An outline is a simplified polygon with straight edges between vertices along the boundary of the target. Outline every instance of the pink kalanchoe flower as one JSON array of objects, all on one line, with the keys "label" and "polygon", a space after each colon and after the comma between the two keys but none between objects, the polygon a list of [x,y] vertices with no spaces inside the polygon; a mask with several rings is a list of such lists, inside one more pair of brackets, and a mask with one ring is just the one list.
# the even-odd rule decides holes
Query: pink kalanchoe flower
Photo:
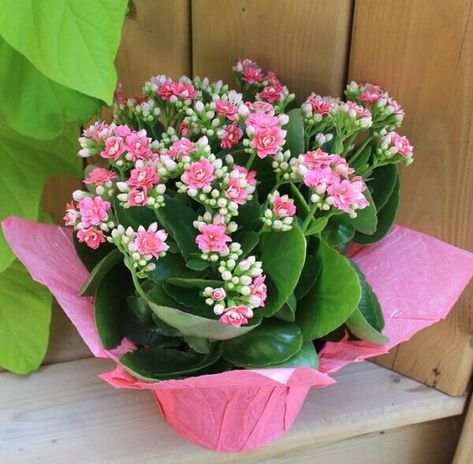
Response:
[{"label": "pink kalanchoe flower", "polygon": [[125,137],[131,134],[132,130],[126,125],[119,125],[115,127],[114,130],[115,135],[122,137]]},{"label": "pink kalanchoe flower", "polygon": [[94,168],[83,181],[86,184],[93,184],[97,186],[102,186],[111,181],[117,178],[117,174],[112,171],[108,170],[104,168]]},{"label": "pink kalanchoe flower", "polygon": [[65,215],[63,219],[66,226],[74,226],[77,221],[79,218],[79,213],[75,208],[73,204],[74,203],[68,203],[67,202],[66,207]]},{"label": "pink kalanchoe flower", "polygon": [[241,79],[246,82],[250,84],[256,84],[261,82],[264,80],[265,76],[262,70],[257,63],[248,59],[243,59],[245,60],[238,62],[235,68],[242,73]]},{"label": "pink kalanchoe flower", "polygon": [[196,237],[196,242],[200,250],[204,252],[224,252],[228,250],[227,242],[231,242],[231,237],[225,234],[226,229],[225,225],[206,224],[202,224],[199,229],[201,233]]},{"label": "pink kalanchoe flower", "polygon": [[284,94],[287,89],[281,84],[279,80],[273,72],[268,72],[268,84],[262,91],[257,94],[257,98],[266,101],[270,103],[275,103],[281,100]]},{"label": "pink kalanchoe flower", "polygon": [[239,305],[237,306],[232,306],[227,308],[221,316],[219,320],[222,324],[231,325],[235,327],[239,327],[247,324],[249,319],[253,317],[253,313],[251,309],[244,305]]},{"label": "pink kalanchoe flower", "polygon": [[391,108],[392,113],[400,117],[401,121],[405,115],[405,112],[401,105],[395,100],[391,98],[387,98],[387,108]]},{"label": "pink kalanchoe flower", "polygon": [[320,148],[315,150],[307,152],[303,155],[303,159],[304,165],[311,169],[323,168],[328,167],[333,163],[337,161],[342,158],[337,155],[331,155],[325,152]]},{"label": "pink kalanchoe flower", "polygon": [[259,129],[271,128],[279,126],[279,121],[278,117],[269,115],[265,113],[261,112],[255,113],[250,113],[246,119],[245,124],[251,127],[256,130]]},{"label": "pink kalanchoe flower", "polygon": [[136,245],[138,253],[143,256],[147,255],[151,255],[156,258],[162,253],[166,251],[169,247],[165,244],[168,234],[163,230],[151,231],[142,230],[137,232],[136,237],[134,243]]},{"label": "pink kalanchoe flower", "polygon": [[353,182],[346,180],[334,179],[327,189],[327,193],[333,205],[340,210],[349,213],[354,209],[360,209],[368,206],[368,202],[361,192],[367,188],[363,181],[358,178],[354,178]]},{"label": "pink kalanchoe flower", "polygon": [[224,289],[220,287],[212,290],[211,297],[213,300],[218,302],[224,300],[226,296],[226,293]]},{"label": "pink kalanchoe flower", "polygon": [[237,106],[230,102],[225,100],[219,99],[215,101],[215,109],[217,113],[233,121],[235,118],[236,113],[237,115],[238,110]]},{"label": "pink kalanchoe flower", "polygon": [[323,193],[327,187],[329,185],[335,180],[333,179],[338,177],[334,176],[330,167],[323,167],[310,170],[305,173],[303,180],[306,186],[315,190],[319,193]]},{"label": "pink kalanchoe flower", "polygon": [[178,129],[178,135],[182,137],[189,137],[193,134],[192,133],[188,124],[184,122],[183,122],[179,124]]},{"label": "pink kalanchoe flower", "polygon": [[97,196],[92,199],[91,197],[86,197],[78,202],[79,211],[81,216],[81,223],[84,228],[88,228],[92,225],[98,225],[108,219],[108,211],[111,205],[110,202],[102,200],[101,196]]},{"label": "pink kalanchoe flower", "polygon": [[274,106],[267,102],[263,101],[255,101],[253,102],[249,102],[245,103],[248,108],[254,113],[263,113],[272,116],[274,116],[275,112],[275,110]]},{"label": "pink kalanchoe flower", "polygon": [[94,227],[90,227],[85,229],[79,229],[77,233],[77,237],[81,243],[86,243],[86,245],[93,249],[99,248],[100,244],[106,241],[105,237],[102,231]]},{"label": "pink kalanchoe flower", "polygon": [[173,86],[173,95],[183,100],[190,100],[194,98],[197,94],[199,92],[197,92],[192,84],[187,84],[180,82],[179,82]]},{"label": "pink kalanchoe flower", "polygon": [[258,298],[260,302],[259,306],[264,306],[265,301],[267,297],[267,287],[265,283],[266,276],[264,275],[260,275],[255,278],[250,286],[251,294]]},{"label": "pink kalanchoe flower", "polygon": [[248,170],[246,167],[236,164],[233,166],[233,170],[235,170],[242,174],[244,174],[246,178],[247,183],[252,186],[255,186],[257,181],[256,180],[256,171]]},{"label": "pink kalanchoe flower", "polygon": [[262,159],[270,155],[274,155],[279,152],[285,141],[285,132],[279,126],[276,126],[264,129],[257,129],[252,140],[251,140],[250,144],[256,151],[258,157]]},{"label": "pink kalanchoe flower", "polygon": [[150,167],[138,168],[132,169],[130,173],[130,177],[128,181],[128,185],[134,187],[140,187],[143,189],[151,189],[159,181],[159,177],[154,166],[148,166]]},{"label": "pink kalanchoe flower", "polygon": [[125,150],[125,146],[121,137],[116,136],[112,136],[105,141],[105,145],[104,149],[100,154],[103,158],[108,159],[112,159],[117,160],[120,156]]},{"label": "pink kalanchoe flower", "polygon": [[97,141],[100,140],[104,140],[111,135],[111,130],[110,126],[106,123],[102,121],[97,121],[92,125],[87,128],[83,131],[83,136]]},{"label": "pink kalanchoe flower", "polygon": [[368,83],[362,86],[362,92],[359,97],[360,101],[369,104],[374,104],[382,97],[383,93],[382,89],[379,86]]},{"label": "pink kalanchoe flower", "polygon": [[167,152],[167,156],[173,160],[177,160],[183,156],[188,155],[194,152],[195,150],[194,144],[188,139],[183,137],[179,140],[171,145]]},{"label": "pink kalanchoe flower", "polygon": [[227,149],[232,147],[238,144],[243,134],[242,130],[239,128],[237,124],[231,124],[223,127],[223,133],[221,136],[221,147]]},{"label": "pink kalanchoe flower", "polygon": [[249,193],[245,188],[241,186],[241,182],[239,178],[235,178],[231,177],[227,185],[229,185],[225,192],[224,191],[225,196],[239,205],[243,205],[246,201],[246,199]]},{"label": "pink kalanchoe flower", "polygon": [[321,96],[319,95],[313,94],[306,100],[306,104],[310,105],[311,109],[314,114],[318,114],[324,116],[328,114],[333,105]]},{"label": "pink kalanchoe flower", "polygon": [[206,159],[201,159],[203,160],[191,163],[190,167],[185,171],[181,177],[182,181],[190,187],[196,189],[200,189],[210,185],[215,178],[214,171],[214,166]]},{"label": "pink kalanchoe flower", "polygon": [[382,139],[383,143],[389,146],[393,146],[398,154],[404,157],[413,157],[413,148],[410,144],[409,139],[405,136],[403,136],[393,131],[386,134]]},{"label": "pink kalanchoe flower", "polygon": [[132,188],[128,195],[128,204],[133,207],[138,207],[145,206],[147,203],[148,198],[146,189],[144,189],[140,187]]},{"label": "pink kalanchoe flower", "polygon": [[294,200],[289,198],[287,194],[282,196],[278,195],[274,197],[272,204],[272,208],[274,215],[280,218],[293,217],[296,213],[296,208],[294,204]]},{"label": "pink kalanchoe flower", "polygon": [[357,118],[361,119],[363,118],[367,119],[371,119],[372,115],[370,111],[368,109],[361,106],[349,100],[350,101],[348,101],[344,103],[348,109],[350,111],[354,111]]},{"label": "pink kalanchoe flower", "polygon": [[174,91],[176,84],[171,80],[167,80],[167,81],[159,85],[156,91],[156,93],[160,96],[163,101],[168,101],[173,94],[174,96]]},{"label": "pink kalanchoe flower", "polygon": [[126,149],[132,156],[134,161],[137,159],[148,159],[151,155],[151,151],[149,145],[150,140],[147,136],[145,130],[142,130],[138,132],[133,132],[126,137]]}]

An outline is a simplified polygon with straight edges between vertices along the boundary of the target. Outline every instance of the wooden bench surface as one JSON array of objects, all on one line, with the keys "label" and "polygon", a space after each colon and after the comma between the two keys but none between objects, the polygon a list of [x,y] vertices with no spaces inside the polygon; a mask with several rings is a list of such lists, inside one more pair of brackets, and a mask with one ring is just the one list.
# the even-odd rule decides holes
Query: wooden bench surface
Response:
[{"label": "wooden bench surface", "polygon": [[[46,366],[28,377],[20,377],[7,373],[0,373],[0,461],[11,464],[108,463],[118,464],[133,463],[243,463],[272,462],[275,456],[287,456],[287,460],[273,462],[311,462],[315,456],[313,452],[306,456],[308,460],[294,458],[300,451],[326,444],[361,436],[370,448],[369,433],[395,429],[394,433],[385,437],[393,447],[401,438],[398,431],[412,424],[425,424],[425,429],[414,426],[406,437],[420,433],[442,436],[447,428],[435,420],[461,414],[464,404],[464,397],[451,397],[381,367],[368,363],[352,365],[335,375],[338,383],[328,389],[311,391],[294,426],[286,436],[263,449],[238,455],[212,452],[195,445],[179,436],[160,416],[150,393],[130,390],[115,390],[98,378],[98,374],[112,367],[111,361],[98,359],[83,359]],[[419,448],[419,436],[412,443]],[[378,437],[373,443],[380,444]]]}]

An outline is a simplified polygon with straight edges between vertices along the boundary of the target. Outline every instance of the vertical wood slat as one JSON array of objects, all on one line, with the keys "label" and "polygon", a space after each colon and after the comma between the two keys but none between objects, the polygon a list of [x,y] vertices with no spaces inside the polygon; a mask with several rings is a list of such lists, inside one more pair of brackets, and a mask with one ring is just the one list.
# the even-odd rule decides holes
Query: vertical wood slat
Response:
[{"label": "vertical wood slat", "polygon": [[471,464],[473,461],[473,404],[472,397],[470,397],[470,402],[468,408],[466,412],[465,419],[463,425],[462,430],[455,454],[453,464]]},{"label": "vertical wood slat", "polygon": [[[140,94],[143,83],[153,75],[164,73],[176,77],[191,71],[190,53],[190,0],[134,0],[129,14],[125,20],[121,43],[116,60],[118,79],[123,85],[123,90],[126,95]],[[58,305],[54,303],[52,317],[50,342],[45,360],[46,364],[78,359],[91,356],[90,352],[71,323]],[[43,198],[43,207],[50,212],[55,223],[61,224],[66,201],[70,200],[72,191],[81,187],[81,182],[77,179],[61,177],[54,177],[47,181]]]},{"label": "vertical wood slat", "polygon": [[190,0],[134,0],[131,3],[130,12],[125,21],[121,44],[116,61],[119,82],[123,83],[123,91],[125,95],[136,95],[141,94],[141,90],[145,81],[157,74],[167,74],[176,79],[184,74],[190,74],[191,70],[190,35]]},{"label": "vertical wood slat", "polygon": [[213,80],[222,79],[225,83],[233,84],[232,66],[235,60],[244,57],[256,60],[264,68],[275,71],[281,79],[296,96],[299,100],[303,100],[313,91],[326,95],[340,95],[345,82],[352,12],[352,0],[299,0],[295,1],[279,0],[218,0],[192,0],[192,29],[193,71],[194,75],[207,76]]},{"label": "vertical wood slat", "polygon": [[[361,82],[377,83],[390,92],[406,109],[407,117],[402,132],[406,133],[414,144],[416,162],[408,169],[402,169],[402,204],[398,222],[466,249],[473,250],[473,160],[473,2],[469,0],[382,0],[355,0],[354,18],[349,70],[349,78]],[[377,359],[380,364],[454,395],[460,395],[464,393],[471,375],[473,363],[473,289],[470,285],[447,320],[418,334],[387,357]]]}]

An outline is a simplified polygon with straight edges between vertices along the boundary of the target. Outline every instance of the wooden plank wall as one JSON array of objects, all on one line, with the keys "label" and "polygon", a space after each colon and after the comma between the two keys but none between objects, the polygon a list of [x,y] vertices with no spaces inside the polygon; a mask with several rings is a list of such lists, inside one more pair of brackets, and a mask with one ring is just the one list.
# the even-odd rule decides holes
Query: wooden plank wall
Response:
[{"label": "wooden plank wall", "polygon": [[[355,5],[349,73],[349,79],[374,82],[389,90],[405,107],[407,114],[403,130],[415,146],[415,163],[408,169],[402,169],[402,204],[398,222],[463,248],[473,250],[473,21],[471,0],[356,0]],[[473,364],[473,286],[470,285],[447,320],[423,331],[377,362],[383,365],[453,395],[464,394],[470,377]]]},{"label": "wooden plank wall", "polygon": [[[165,73],[175,78],[183,74],[203,75],[233,83],[231,65],[238,57],[250,57],[276,72],[301,101],[312,91],[327,95],[340,95],[347,80],[373,81],[388,89],[405,107],[408,113],[404,129],[416,147],[416,163],[402,173],[403,199],[399,222],[467,249],[473,249],[472,214],[473,183],[471,154],[473,142],[473,27],[470,19],[473,0],[292,0],[134,0],[125,23],[121,47],[116,61],[119,78],[126,94],[138,94],[145,80],[154,74]],[[473,363],[473,291],[469,288],[447,321],[425,331],[387,356],[379,359],[379,363],[451,394],[461,394],[465,391]],[[49,362],[84,357],[88,353],[77,339],[72,338],[73,328],[55,312]],[[75,187],[73,181],[50,182],[45,197],[56,219],[60,219],[64,202]]]}]

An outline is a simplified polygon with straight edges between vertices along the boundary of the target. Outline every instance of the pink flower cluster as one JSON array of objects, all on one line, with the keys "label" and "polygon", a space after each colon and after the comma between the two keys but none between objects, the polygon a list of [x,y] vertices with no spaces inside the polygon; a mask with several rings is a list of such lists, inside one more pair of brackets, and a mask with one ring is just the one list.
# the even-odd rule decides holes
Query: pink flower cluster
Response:
[{"label": "pink flower cluster", "polygon": [[332,206],[344,212],[353,214],[356,209],[361,209],[369,205],[369,203],[363,193],[367,187],[361,177],[349,177],[354,171],[348,164],[345,159],[338,155],[332,155],[325,152],[320,149],[302,155],[302,163],[307,169],[303,176],[303,180],[306,185],[314,191],[315,195],[312,196],[312,201],[320,204],[323,209],[324,202],[328,207]]},{"label": "pink flower cluster", "polygon": [[233,68],[242,81],[250,85],[262,83],[265,78],[265,75],[261,67],[255,62],[249,59],[239,59],[235,64]]},{"label": "pink flower cluster", "polygon": [[380,142],[380,146],[377,151],[377,154],[384,158],[389,159],[398,154],[401,158],[406,164],[410,164],[413,160],[413,147],[410,143],[409,139],[406,136],[402,136],[396,132],[392,131],[387,133],[381,138]]},{"label": "pink flower cluster", "polygon": [[227,243],[232,241],[230,236],[226,235],[226,226],[222,224],[201,224],[199,227],[200,234],[196,236],[196,242],[200,250],[205,253],[213,252],[220,253],[226,253],[228,249]]},{"label": "pink flower cluster", "polygon": [[194,99],[198,94],[198,93],[192,84],[188,83],[180,82],[176,82],[172,80],[168,79],[163,82],[158,82],[156,93],[163,101],[175,101],[179,100],[188,102]]},{"label": "pink flower cluster", "polygon": [[268,156],[277,154],[282,148],[285,142],[286,131],[281,128],[287,121],[287,117],[281,117],[271,116],[262,112],[256,112],[248,115],[245,121],[246,127],[246,131],[249,137],[249,145],[251,149],[255,151],[257,156],[262,159]]}]

